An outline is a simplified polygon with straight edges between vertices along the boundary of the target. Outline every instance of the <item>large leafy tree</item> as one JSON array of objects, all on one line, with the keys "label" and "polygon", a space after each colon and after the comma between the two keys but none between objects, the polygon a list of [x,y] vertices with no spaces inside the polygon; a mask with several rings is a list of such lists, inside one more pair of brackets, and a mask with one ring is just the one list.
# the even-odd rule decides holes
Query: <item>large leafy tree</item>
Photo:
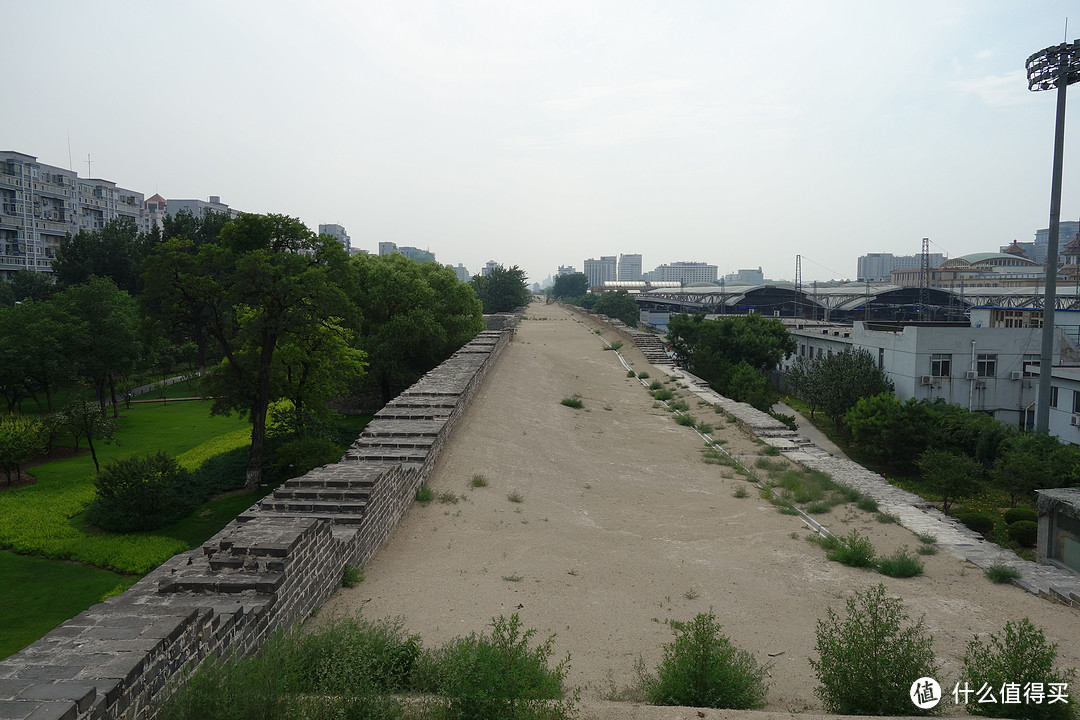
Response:
[{"label": "large leafy tree", "polygon": [[794,390],[814,408],[820,408],[827,413],[838,427],[843,425],[844,415],[862,399],[882,394],[892,394],[894,387],[884,370],[879,368],[869,352],[861,348],[846,348],[839,352],[812,359],[800,359],[788,374],[787,380]]},{"label": "large leafy tree", "polygon": [[769,410],[776,394],[769,385],[766,375],[774,369],[784,357],[794,352],[797,344],[780,321],[757,314],[740,315],[708,320],[702,312],[691,317],[684,314],[672,316],[668,326],[668,340],[677,359],[719,392],[740,401],[750,402],[760,409]]},{"label": "large leafy tree", "polygon": [[617,290],[619,291],[602,293],[597,299],[593,309],[597,312],[622,321],[632,328],[636,328],[639,322],[640,314],[636,300],[625,290]]},{"label": "large leafy tree", "polygon": [[151,246],[159,239],[155,230],[154,234],[141,234],[129,218],[113,218],[101,230],[91,231],[81,230],[74,236],[67,236],[61,242],[52,268],[57,283],[62,287],[85,283],[91,276],[108,277],[121,289],[136,295],[141,291],[142,262]]},{"label": "large leafy tree", "polygon": [[530,296],[524,271],[515,265],[508,269],[501,266],[495,267],[489,275],[478,275],[473,277],[471,283],[477,297],[481,300],[484,313],[510,312],[527,304]]},{"label": "large leafy tree", "polygon": [[926,451],[919,460],[918,466],[925,481],[942,497],[942,510],[947,516],[953,503],[979,491],[983,485],[983,468],[975,459],[963,454],[932,448]]},{"label": "large leafy tree", "polygon": [[997,486],[1008,494],[1013,506],[1022,501],[1031,502],[1035,501],[1035,491],[1041,489],[1072,486],[1076,481],[1080,465],[1080,452],[1075,448],[1064,445],[1055,437],[1042,434],[1017,433],[1001,444],[1000,452],[993,466],[991,477]]},{"label": "large leafy tree", "polygon": [[44,300],[53,296],[57,289],[50,274],[27,269],[23,269],[14,274],[10,284],[14,294],[15,301],[34,300]]},{"label": "large leafy tree", "polygon": [[420,263],[395,253],[383,256],[355,256],[350,263],[349,291],[362,316],[358,345],[367,353],[370,381],[379,386],[383,402],[389,401],[396,390],[413,382],[472,338],[484,327],[480,303],[469,284],[460,282],[451,270],[434,263]]},{"label": "large leafy tree", "polygon": [[45,407],[49,412],[53,412],[53,391],[74,377],[73,366],[76,358],[72,355],[71,334],[79,321],[63,309],[60,302],[51,300],[39,301],[28,300],[10,309],[0,309],[0,393],[7,399],[9,412],[23,396],[32,396],[41,405],[38,393],[44,394]]},{"label": "large leafy tree", "polygon": [[897,468],[908,469],[914,467],[915,461],[930,444],[934,431],[931,415],[927,404],[913,399],[902,402],[889,392],[860,399],[844,416],[844,422],[861,452]]},{"label": "large leafy tree", "polygon": [[577,298],[587,293],[589,289],[588,277],[582,273],[560,274],[554,279],[554,283],[552,287],[551,296],[556,299],[571,298]]},{"label": "large leafy tree", "polygon": [[245,486],[251,492],[261,483],[268,407],[272,399],[282,396],[282,388],[274,386],[275,358],[280,347],[311,329],[351,314],[349,301],[342,289],[347,261],[343,248],[334,239],[316,236],[298,220],[281,215],[262,216],[245,214],[223,226],[218,241],[198,245],[190,239],[171,239],[147,261],[147,279],[155,288],[153,301],[161,322],[202,322],[224,360],[212,370],[208,381],[215,389],[214,413],[242,412],[253,423]]},{"label": "large leafy tree", "polygon": [[139,316],[135,300],[108,278],[91,277],[86,283],[70,287],[58,294],[55,300],[66,314],[74,319],[64,340],[68,347],[76,373],[88,383],[96,395],[103,417],[106,409],[106,389],[112,398],[114,418],[118,415],[116,396],[116,381],[133,370],[144,352],[139,337]]}]

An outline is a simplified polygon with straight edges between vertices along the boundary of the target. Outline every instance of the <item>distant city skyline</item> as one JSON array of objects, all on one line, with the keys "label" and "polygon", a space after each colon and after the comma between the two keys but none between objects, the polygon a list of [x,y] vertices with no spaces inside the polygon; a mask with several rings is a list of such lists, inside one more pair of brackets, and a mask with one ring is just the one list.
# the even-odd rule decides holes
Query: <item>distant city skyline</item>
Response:
[{"label": "distant city skyline", "polygon": [[[643,0],[486,4],[464,0],[421,3],[262,2],[159,4],[119,0],[107,6],[58,0],[5,6],[5,50],[28,65],[7,79],[4,96],[20,110],[6,115],[0,147],[37,156],[42,162],[164,198],[224,198],[232,208],[296,216],[311,228],[327,222],[347,228],[353,247],[374,251],[381,241],[430,250],[442,261],[479,269],[489,260],[522,267],[533,282],[601,253],[644,254],[646,270],[671,261],[716,263],[721,275],[760,265],[766,278],[791,278],[800,254],[803,281],[855,278],[857,257],[871,251],[911,256],[929,236],[932,251],[954,257],[1032,240],[1048,224],[1055,102],[1052,93],[1029,93],[1023,64],[1029,55],[1062,41],[1066,18],[1076,5],[1065,0],[914,0],[901,4],[859,0],[688,2],[663,4]],[[1080,218],[1080,125],[1067,119],[1062,219]],[[111,68],[134,101],[121,103],[85,70],[89,52],[96,68]],[[42,78],[63,78],[63,90]]]}]

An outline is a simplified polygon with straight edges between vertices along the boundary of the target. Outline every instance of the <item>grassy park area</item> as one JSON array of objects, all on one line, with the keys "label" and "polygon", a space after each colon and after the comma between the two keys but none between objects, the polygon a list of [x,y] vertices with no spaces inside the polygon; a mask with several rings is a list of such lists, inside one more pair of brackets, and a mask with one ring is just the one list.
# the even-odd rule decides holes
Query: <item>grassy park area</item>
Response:
[{"label": "grassy park area", "polygon": [[[260,494],[230,493],[211,500],[186,519],[152,533],[115,534],[102,532],[85,524],[81,515],[94,496],[93,464],[88,453],[34,466],[35,484],[0,492],[0,575],[6,579],[0,594],[0,657],[5,657],[40,637],[59,623],[131,584],[140,576],[178,552],[200,544],[256,500]],[[102,465],[116,458],[159,451],[168,453],[190,468],[197,467],[206,459],[247,444],[250,430],[246,422],[238,417],[211,417],[207,401],[167,403],[141,403],[122,410],[116,443],[97,448]]]}]

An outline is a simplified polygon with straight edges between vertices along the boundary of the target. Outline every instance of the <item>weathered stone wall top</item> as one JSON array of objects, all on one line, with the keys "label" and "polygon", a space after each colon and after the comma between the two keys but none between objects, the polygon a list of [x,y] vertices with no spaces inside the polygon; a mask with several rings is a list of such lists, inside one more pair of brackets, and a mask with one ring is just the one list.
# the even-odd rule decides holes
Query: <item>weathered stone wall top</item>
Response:
[{"label": "weathered stone wall top", "polygon": [[339,587],[345,564],[357,565],[369,559],[401,518],[430,471],[453,426],[499,353],[512,338],[517,316],[500,316],[498,331],[485,331],[380,411],[339,463],[324,466],[287,482],[243,514],[198,549],[177,555],[134,584],[127,592],[90,608],[15,655],[0,661],[0,719],[59,718],[71,720],[149,717],[167,685],[212,654],[255,652],[275,629],[305,618]]}]

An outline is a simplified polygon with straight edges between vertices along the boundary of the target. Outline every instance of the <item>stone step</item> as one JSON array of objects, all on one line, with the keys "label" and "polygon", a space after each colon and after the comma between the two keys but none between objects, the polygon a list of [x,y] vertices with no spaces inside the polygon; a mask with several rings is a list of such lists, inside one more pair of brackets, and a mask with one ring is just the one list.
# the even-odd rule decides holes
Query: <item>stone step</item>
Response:
[{"label": "stone step", "polygon": [[211,571],[204,574],[183,575],[166,578],[159,584],[159,592],[172,593],[239,594],[253,591],[259,594],[269,594],[275,592],[281,584],[284,578],[283,573],[218,573]]},{"label": "stone step", "polygon": [[302,488],[314,490],[319,488],[340,489],[353,489],[359,491],[369,491],[374,485],[378,478],[382,476],[382,471],[363,478],[347,479],[314,476],[309,479],[309,475],[287,480],[282,487],[287,489]]},{"label": "stone step", "polygon": [[272,495],[273,499],[282,501],[293,500],[301,501],[310,500],[321,500],[329,502],[354,501],[368,501],[372,488],[325,488],[283,487],[275,490]]},{"label": "stone step", "polygon": [[364,514],[348,514],[268,510],[257,508],[256,510],[243,512],[236,518],[239,522],[248,522],[256,517],[276,519],[301,519],[326,520],[334,524],[343,525],[361,525],[364,520]]},{"label": "stone step", "polygon": [[427,458],[427,453],[418,448],[363,447],[349,449],[344,458],[345,461],[360,461],[393,462],[423,464]]},{"label": "stone step", "polygon": [[349,514],[362,516],[365,512],[368,502],[364,500],[305,499],[301,498],[294,499],[284,498],[280,499],[272,497],[262,500],[259,504],[259,508],[265,511],[283,513],[297,513],[302,514],[313,513],[327,515],[342,515]]}]

